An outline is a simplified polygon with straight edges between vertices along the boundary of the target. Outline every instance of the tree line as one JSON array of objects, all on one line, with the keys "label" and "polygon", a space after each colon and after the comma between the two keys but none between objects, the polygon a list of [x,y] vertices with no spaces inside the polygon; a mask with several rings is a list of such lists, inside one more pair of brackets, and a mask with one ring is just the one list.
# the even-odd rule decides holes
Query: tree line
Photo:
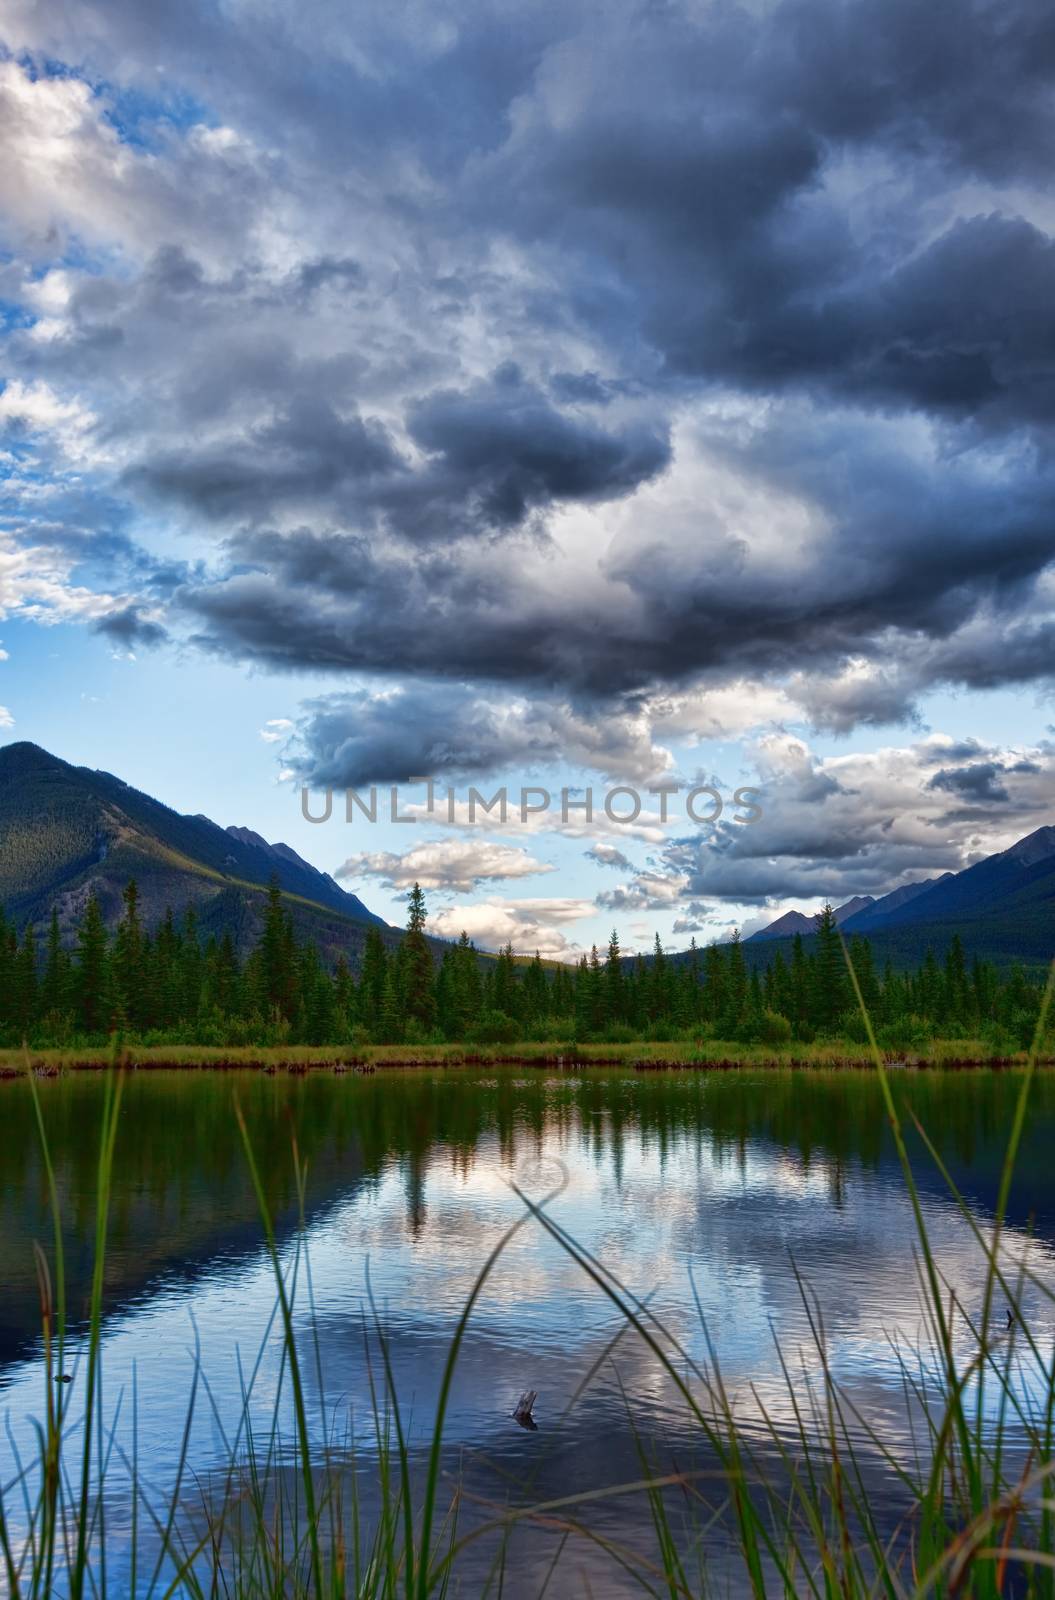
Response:
[{"label": "tree line", "polygon": [[[671,960],[657,937],[651,958],[624,959],[615,931],[603,955],[595,948],[575,965],[518,959],[510,948],[483,959],[465,934],[436,958],[425,935],[426,901],[418,884],[410,894],[407,929],[393,951],[371,927],[357,974],[342,956],[330,971],[312,941],[298,941],[277,880],[271,880],[260,937],[242,960],[230,936],[202,938],[193,907],[178,922],[170,911],[153,933],[142,925],[135,882],[125,889],[122,918],[111,935],[94,895],[77,922],[73,951],[66,948],[55,911],[42,942],[28,926],[20,938],[0,908],[0,1038],[6,1045],[97,1043],[116,1033],[140,1043],[194,1043],[208,1046],[457,1042],[498,1044],[530,1039],[622,1042],[696,1037],[775,1046],[833,1036],[863,1042],[864,1029],[832,907],[820,913],[809,948],[798,935],[787,953],[778,947],[764,968],[748,960],[738,937]],[[1033,1034],[1041,987],[1016,966],[1003,973],[984,960],[968,961],[957,935],[940,962],[930,952],[916,971],[877,970],[868,939],[856,935],[848,945],[850,961],[881,1044],[903,1049],[932,1036],[984,1037],[995,1051],[1024,1048]]]}]

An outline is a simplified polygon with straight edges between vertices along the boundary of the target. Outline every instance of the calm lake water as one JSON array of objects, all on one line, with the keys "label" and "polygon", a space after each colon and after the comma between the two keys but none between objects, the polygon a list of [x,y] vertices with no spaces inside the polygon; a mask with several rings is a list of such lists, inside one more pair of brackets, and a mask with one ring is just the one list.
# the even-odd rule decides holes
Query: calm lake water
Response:
[{"label": "calm lake water", "polygon": [[[915,1227],[874,1079],[867,1074],[548,1072],[524,1068],[339,1076],[137,1073],[126,1082],[116,1154],[103,1335],[104,1412],[115,1439],[107,1485],[107,1574],[111,1594],[131,1592],[129,1499],[119,1458],[132,1453],[133,1409],[140,1471],[160,1502],[174,1480],[196,1360],[203,1374],[190,1431],[188,1504],[226,1463],[249,1375],[259,1361],[248,1410],[260,1425],[271,1415],[281,1383],[274,1286],[232,1107],[239,1096],[276,1219],[282,1260],[291,1268],[299,1245],[293,1137],[308,1171],[294,1319],[310,1350],[307,1258],[320,1360],[304,1363],[312,1425],[345,1449],[351,1440],[366,1510],[376,1477],[369,1373],[379,1382],[379,1337],[386,1343],[416,1465],[423,1459],[450,1337],[487,1252],[523,1210],[510,1181],[537,1198],[564,1180],[550,1214],[647,1306],[694,1360],[715,1358],[747,1428],[764,1405],[790,1441],[795,1417],[780,1359],[792,1367],[800,1402],[819,1364],[802,1288],[822,1314],[830,1364],[860,1419],[857,1442],[876,1493],[898,1497],[867,1436],[872,1428],[896,1451],[912,1449],[896,1347],[908,1353],[924,1336],[915,1265]],[[535,1221],[527,1222],[501,1255],[471,1317],[458,1364],[445,1433],[445,1496],[460,1482],[469,1520],[507,1502],[540,1501],[642,1477],[641,1449],[662,1470],[708,1471],[707,1447],[662,1366],[585,1273]],[[0,1084],[0,1411],[0,1474],[6,1484],[32,1452],[44,1388],[33,1240],[50,1250],[51,1220],[28,1086]],[[1018,1079],[1009,1073],[899,1074],[898,1098],[919,1115],[982,1227],[989,1226]],[[63,1204],[70,1318],[83,1316],[89,1289],[101,1079],[81,1074],[38,1085]],[[1037,1079],[1010,1207],[1008,1252],[1055,1285],[1055,1076]],[[969,1225],[921,1148],[915,1157],[931,1239],[943,1274],[968,1309],[978,1310],[985,1267]],[[619,1596],[641,1592],[596,1542],[572,1536],[549,1594]],[[579,1513],[594,1534],[651,1557],[655,1534],[640,1494],[599,1500]],[[549,1528],[521,1528],[511,1542],[504,1594],[539,1594],[560,1535]],[[484,1539],[464,1557],[460,1593],[480,1595],[495,1548]],[[721,1579],[727,1554],[720,1522],[697,1549]],[[674,1509],[687,1548],[705,1520],[682,1494]],[[1050,1347],[1051,1308],[1036,1287],[1023,1299]],[[535,1432],[510,1418],[519,1394],[536,1388]],[[76,1425],[80,1383],[77,1336],[67,1356],[71,1418]],[[148,1562],[136,1590],[148,1592]]]}]

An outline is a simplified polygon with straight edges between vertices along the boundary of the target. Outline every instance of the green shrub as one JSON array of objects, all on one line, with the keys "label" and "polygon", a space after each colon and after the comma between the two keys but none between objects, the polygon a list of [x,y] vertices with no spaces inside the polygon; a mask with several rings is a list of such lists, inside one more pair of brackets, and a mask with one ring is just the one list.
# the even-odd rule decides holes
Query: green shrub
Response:
[{"label": "green shrub", "polygon": [[861,1014],[859,1009],[855,1008],[843,1013],[839,1020],[838,1029],[840,1036],[854,1044],[863,1045],[868,1044],[868,1030],[864,1019]]},{"label": "green shrub", "polygon": [[920,1048],[928,1042],[928,1032],[917,1017],[910,1016],[881,1027],[876,1034],[876,1040],[879,1048],[885,1051],[905,1052]]},{"label": "green shrub", "polygon": [[1009,1056],[1019,1049],[1016,1035],[999,1022],[989,1022],[981,1029],[981,1037],[984,1049],[988,1055],[999,1057]]},{"label": "green shrub", "polygon": [[603,1033],[602,1042],[612,1044],[624,1044],[636,1042],[638,1036],[636,1030],[627,1024],[612,1024]]},{"label": "green shrub", "polygon": [[482,1013],[477,1023],[470,1032],[470,1041],[475,1044],[488,1045],[513,1043],[518,1035],[518,1026],[515,1020],[500,1010],[490,1010]]},{"label": "green shrub", "polygon": [[761,1018],[758,1030],[760,1042],[770,1046],[779,1046],[790,1042],[792,1035],[792,1027],[790,1021],[781,1014],[767,1010]]}]

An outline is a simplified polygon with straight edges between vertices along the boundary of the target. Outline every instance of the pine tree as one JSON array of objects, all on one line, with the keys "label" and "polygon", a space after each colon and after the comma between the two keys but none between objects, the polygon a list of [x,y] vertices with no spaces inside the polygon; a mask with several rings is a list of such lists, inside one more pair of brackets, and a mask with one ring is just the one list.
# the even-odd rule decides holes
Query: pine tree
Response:
[{"label": "pine tree", "polygon": [[816,918],[816,949],[814,954],[811,1017],[821,1029],[832,1029],[838,1018],[848,1007],[848,983],[841,941],[833,909],[828,903]]},{"label": "pine tree", "polygon": [[575,1035],[577,1039],[584,1037],[591,1031],[591,1021],[592,999],[589,966],[586,956],[581,956],[576,965],[575,973],[574,1012]]},{"label": "pine tree", "polygon": [[667,960],[658,932],[654,940],[647,1005],[649,1020],[654,1024],[661,1021],[666,1015],[669,1009],[669,998],[667,974]]},{"label": "pine tree", "polygon": [[914,996],[915,1008],[922,1017],[935,1018],[940,1011],[944,987],[942,975],[937,963],[933,950],[928,948],[925,953],[923,965],[917,977]]},{"label": "pine tree", "polygon": [[373,1037],[380,1028],[383,1001],[388,973],[388,953],[378,930],[371,926],[366,937],[359,989],[359,1020]]},{"label": "pine tree", "polygon": [[[424,930],[424,897],[415,885],[405,940],[391,959],[377,929],[369,930],[358,987],[343,956],[331,973],[313,942],[298,946],[277,882],[270,887],[264,929],[243,966],[229,932],[202,947],[193,910],[177,929],[170,910],[153,936],[141,927],[135,884],[125,890],[123,914],[110,946],[98,899],[90,899],[76,927],[76,962],[64,950],[57,909],[51,914],[42,969],[38,975],[34,930],[28,926],[20,939],[0,907],[0,1034],[6,1042],[65,1042],[71,1027],[95,1036],[116,1025],[139,1035],[158,1028],[175,1041],[274,1040],[276,1019],[300,1039],[319,1044],[342,1042],[357,1019],[378,1042],[401,1042],[409,1018],[417,1029],[438,1024],[446,1038],[467,1039],[488,1012],[500,1011],[515,1025],[540,1038],[553,1029],[590,1037],[618,1024],[660,1033],[709,1025],[717,1037],[749,1038],[768,1025],[767,1010],[789,1019],[800,1038],[811,1038],[813,1027],[836,1029],[855,1007],[831,908],[821,915],[811,953],[798,936],[792,942],[790,968],[780,947],[766,967],[747,963],[739,938],[703,952],[702,963],[694,945],[674,964],[657,939],[652,963],[624,964],[616,931],[602,960],[595,948],[575,966],[517,961],[510,945],[483,963],[466,935],[447,948],[435,974]],[[1004,975],[977,958],[968,966],[960,939],[953,937],[940,963],[930,950],[916,972],[894,971],[888,961],[880,982],[867,939],[852,938],[849,958],[876,1025],[905,1023],[935,1029],[998,1025],[1020,1044],[1028,1042],[1041,1002],[1038,982],[1018,965]]]},{"label": "pine tree", "polygon": [[178,969],[179,1016],[187,1023],[199,1015],[204,968],[203,952],[201,947],[197,913],[192,905],[185,910],[180,942]]},{"label": "pine tree", "polygon": [[427,915],[424,894],[416,881],[408,899],[408,916],[407,929],[399,950],[400,977],[406,1016],[414,1020],[423,1032],[431,1031],[435,1019],[435,999],[433,989],[433,966],[431,953],[424,932]]},{"label": "pine tree", "polygon": [[600,961],[596,943],[591,948],[588,979],[588,1025],[590,1033],[597,1034],[604,1032],[607,1021],[607,991],[604,972]]},{"label": "pine tree", "polygon": [[176,1027],[180,1011],[180,994],[179,971],[180,938],[176,928],[171,908],[167,908],[163,922],[157,933],[154,946],[154,961],[156,976],[153,987],[156,994],[156,1014],[153,1020],[155,1025],[163,1029],[172,1029]]},{"label": "pine tree", "polygon": [[44,972],[41,990],[41,1011],[44,1019],[52,1019],[53,1028],[67,1011],[69,1000],[69,961],[62,944],[60,927],[57,909],[52,907],[46,949]]},{"label": "pine tree", "polygon": [[684,1003],[685,1019],[686,1025],[695,1026],[699,1019],[701,1010],[701,968],[700,955],[694,934],[690,940],[689,960],[686,966],[688,985]]},{"label": "pine tree", "polygon": [[775,1013],[784,1017],[790,1022],[794,1022],[794,1010],[791,975],[781,949],[776,950],[772,967],[772,1001],[771,1008]]},{"label": "pine tree", "polygon": [[969,1010],[967,968],[962,942],[958,933],[954,933],[946,955],[944,986],[943,1020],[961,1026]]},{"label": "pine tree", "polygon": [[[879,1000],[879,988],[874,967],[872,948],[869,940],[861,935],[853,935],[849,945],[849,957],[866,1007],[870,1017],[877,1015]],[[847,995],[848,1004],[855,1003],[855,996]]]},{"label": "pine tree", "polygon": [[790,977],[790,995],[792,1009],[790,1019],[797,1030],[801,1031],[808,1028],[811,1000],[809,970],[802,934],[795,934],[792,941],[792,953]]},{"label": "pine tree", "polygon": [[726,975],[725,1011],[718,1024],[724,1037],[735,1038],[745,1021],[748,1003],[748,981],[745,960],[739,930],[735,930],[725,955]]},{"label": "pine tree", "polygon": [[475,1022],[481,1013],[483,1002],[481,977],[478,953],[463,929],[457,948],[457,969],[459,992],[459,1000],[469,1027]]},{"label": "pine tree", "polygon": [[699,992],[698,979],[692,963],[688,961],[678,971],[673,994],[673,1004],[674,1020],[678,1029],[683,1031],[693,1026],[696,1020]]},{"label": "pine tree", "polygon": [[374,1036],[377,1042],[388,1044],[401,1043],[403,1035],[403,1023],[404,1015],[397,980],[395,963],[390,962],[387,967],[378,1023]]},{"label": "pine tree", "polygon": [[543,1031],[544,1021],[548,1014],[549,986],[538,950],[525,971],[522,986],[522,1014],[527,1023],[538,1032]]},{"label": "pine tree", "polygon": [[89,898],[84,916],[78,931],[78,951],[77,986],[79,1021],[86,1034],[100,1034],[109,1028],[111,1014],[106,930],[99,902],[94,891]]},{"label": "pine tree", "polygon": [[758,967],[751,970],[748,987],[747,1010],[749,1022],[753,1028],[757,1028],[765,1010],[765,1003],[761,978]]},{"label": "pine tree", "polygon": [[618,1025],[626,1022],[626,986],[623,969],[618,932],[613,928],[609,940],[605,965],[606,1006],[608,1018],[611,1024]]},{"label": "pine tree", "polygon": [[263,934],[259,948],[258,980],[260,985],[259,1002],[262,1014],[267,1018],[291,1020],[295,1014],[296,1002],[293,966],[294,942],[292,928],[286,913],[277,874],[272,874],[269,881]]},{"label": "pine tree", "polygon": [[704,1015],[710,1023],[714,1024],[725,1014],[727,989],[726,978],[726,963],[722,948],[715,942],[707,947],[704,957],[704,973],[705,977],[703,1003]]},{"label": "pine tree", "polygon": [[14,931],[9,925],[2,907],[0,907],[0,1004],[3,1008],[3,1022],[6,1029],[11,1023],[10,1010],[15,981],[15,964],[17,957],[17,941]]},{"label": "pine tree", "polygon": [[339,1041],[343,1041],[354,1022],[356,997],[355,984],[347,961],[343,953],[338,958],[334,973],[334,1002],[336,1023]]},{"label": "pine tree", "polygon": [[112,957],[114,1001],[118,1021],[122,1027],[136,1029],[141,1025],[143,1017],[144,985],[142,936],[138,912],[138,889],[134,880],[130,880],[123,893],[124,915],[116,932]]},{"label": "pine tree", "polygon": [[499,951],[489,974],[490,984],[490,1008],[514,1019],[517,1014],[517,998],[516,966],[511,943],[507,943],[506,947]]},{"label": "pine tree", "polygon": [[334,1040],[336,1017],[333,980],[322,968],[316,946],[310,941],[301,950],[298,990],[300,998],[297,1032],[304,1043],[318,1046]]},{"label": "pine tree", "polygon": [[15,963],[12,1002],[12,1014],[16,1035],[21,1040],[27,1040],[32,1036],[36,1021],[38,1004],[35,941],[32,926],[27,923]]}]

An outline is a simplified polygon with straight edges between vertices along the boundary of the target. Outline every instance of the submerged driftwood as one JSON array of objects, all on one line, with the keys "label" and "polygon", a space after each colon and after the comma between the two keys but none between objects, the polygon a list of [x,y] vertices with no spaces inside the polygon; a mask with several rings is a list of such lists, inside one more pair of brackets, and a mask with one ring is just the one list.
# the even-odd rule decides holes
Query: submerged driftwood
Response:
[{"label": "submerged driftwood", "polygon": [[512,1415],[514,1420],[521,1426],[528,1430],[537,1431],[537,1427],[532,1414],[534,1404],[537,1398],[537,1390],[528,1390],[522,1394]]}]

